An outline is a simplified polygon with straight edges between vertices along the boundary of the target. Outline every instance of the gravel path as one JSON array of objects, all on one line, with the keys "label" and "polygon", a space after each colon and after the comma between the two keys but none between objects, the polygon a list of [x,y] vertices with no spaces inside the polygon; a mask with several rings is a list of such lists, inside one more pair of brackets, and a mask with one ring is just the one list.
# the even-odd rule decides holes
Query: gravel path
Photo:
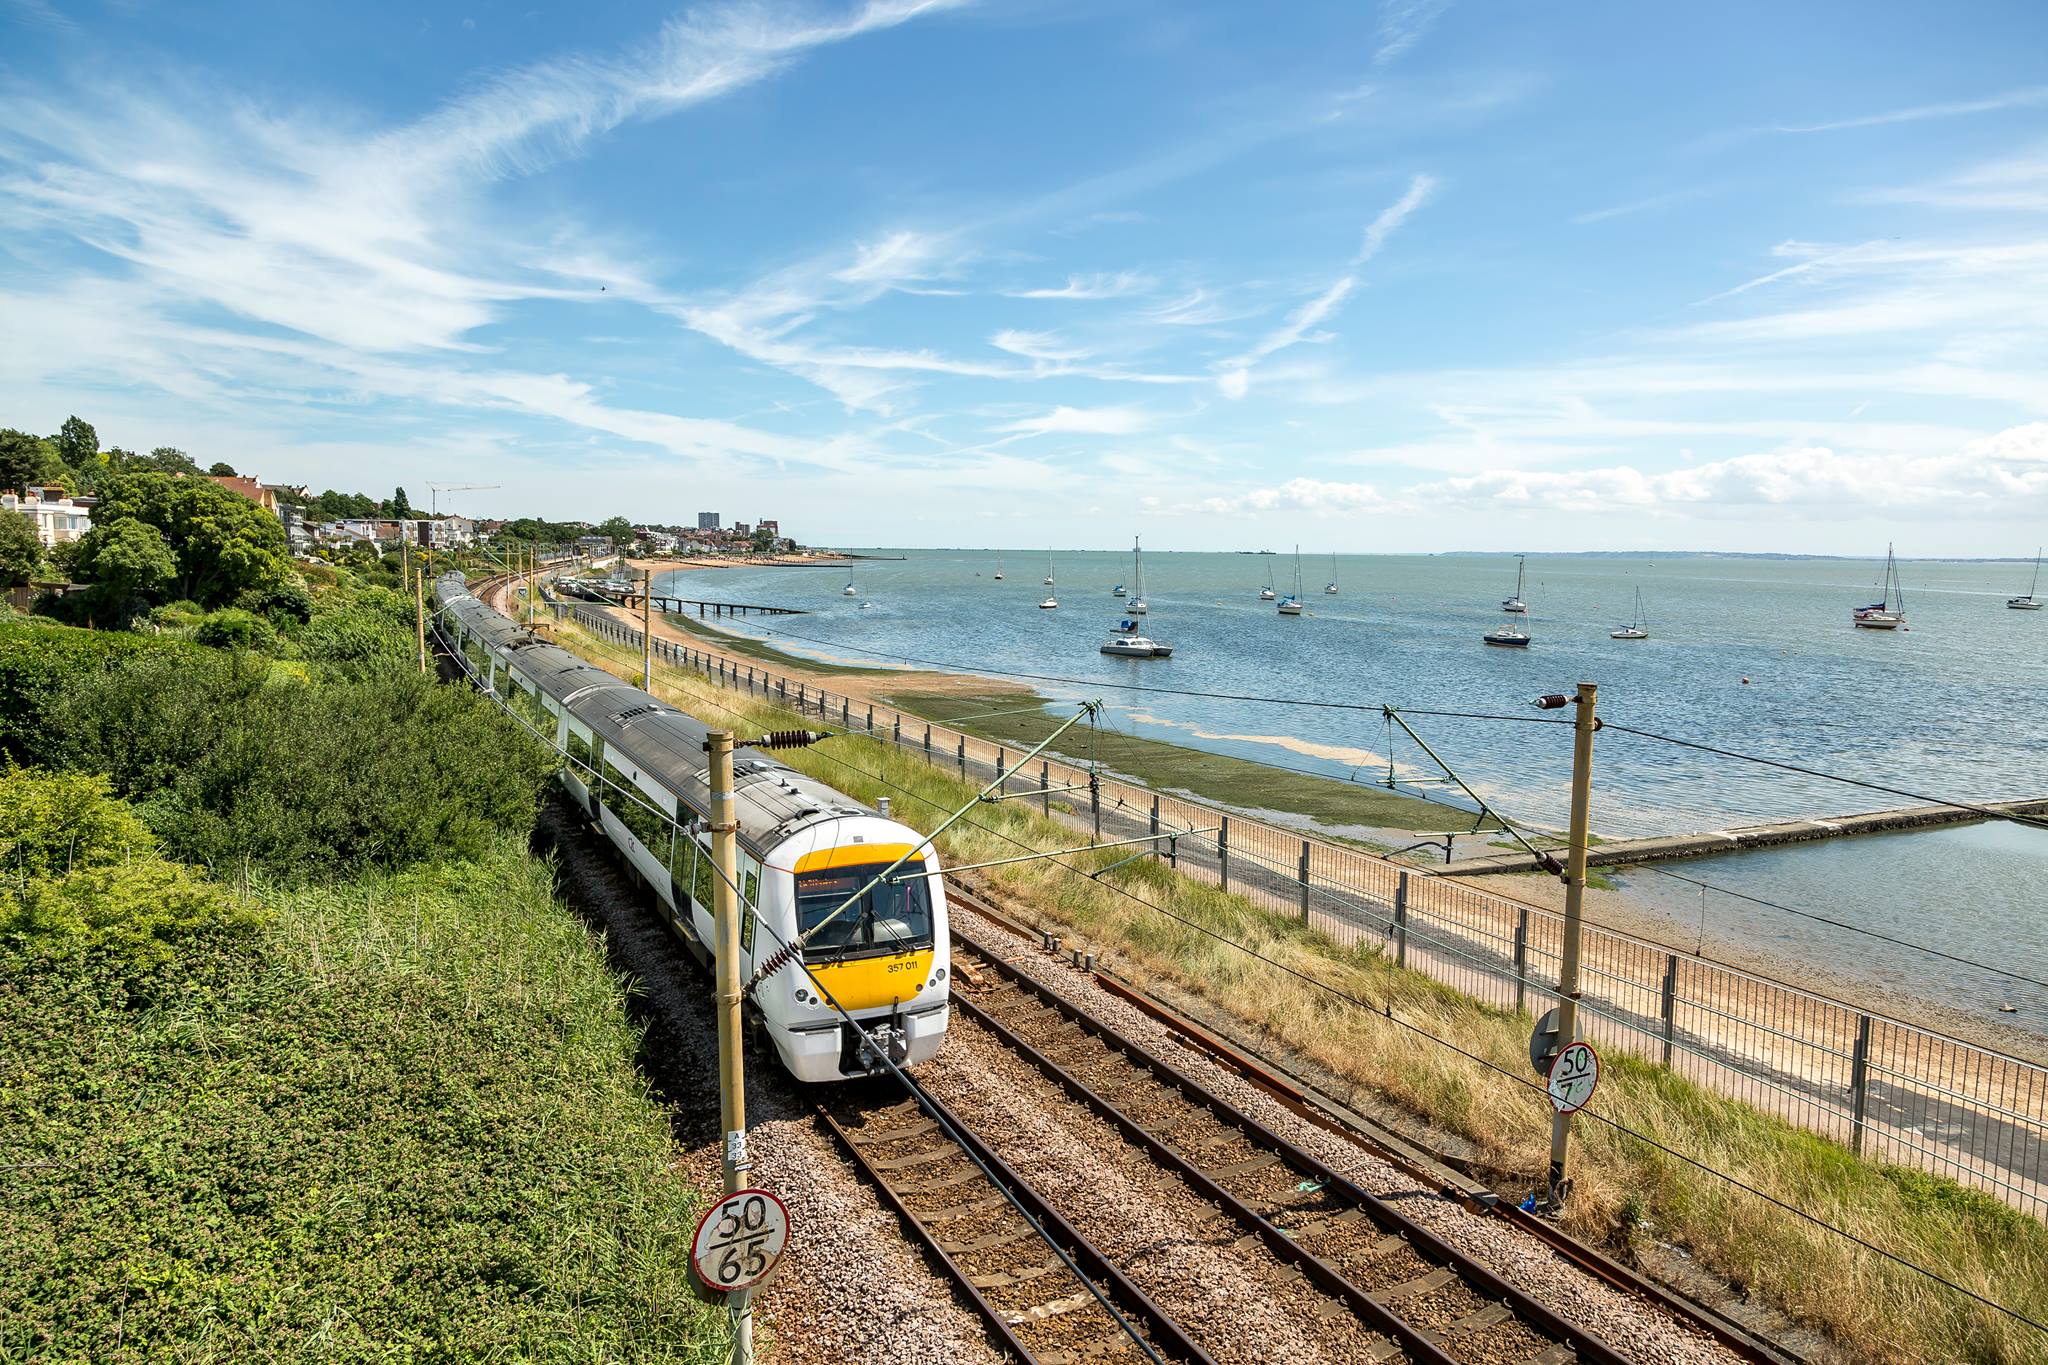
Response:
[{"label": "gravel path", "polygon": [[[979,1316],[955,1302],[950,1285],[935,1275],[814,1119],[808,1097],[776,1064],[771,1044],[752,1032],[747,1045],[749,1143],[755,1182],[780,1194],[791,1209],[793,1238],[778,1279],[756,1298],[757,1340],[767,1344],[763,1359],[801,1365],[887,1359],[892,1365],[995,1365],[1001,1358],[988,1346]],[[560,860],[565,895],[604,938],[613,968],[639,983],[636,1012],[647,1030],[638,1063],[668,1107],[684,1170],[701,1190],[716,1191],[720,1178],[715,1026],[709,1008],[710,980],[653,912],[650,894],[621,867],[608,844],[587,832],[565,799],[558,798],[542,813],[541,836]]]},{"label": "gravel path", "polygon": [[[1403,1213],[1568,1319],[1596,1333],[1625,1354],[1642,1361],[1688,1365],[1737,1361],[1739,1357],[1650,1304],[1616,1291],[1563,1260],[1554,1251],[1494,1217],[1477,1214],[1427,1188],[1358,1145],[1297,1117],[1257,1088],[1175,1041],[1163,1024],[1097,987],[1090,975],[1053,958],[955,901],[950,908],[956,924],[1036,981],[1048,985],[1136,1043],[1173,1061],[1223,1098],[1374,1193],[1399,1200]],[[981,1054],[958,1013],[947,1049],[922,1071],[930,1081],[961,1067],[961,1056]],[[1258,1328],[1247,1316],[1238,1334],[1252,1343],[1251,1359],[1267,1358]],[[1241,1292],[1233,1310],[1244,1316],[1250,1310]],[[1024,1162],[1026,1178],[1038,1179],[1038,1169]],[[981,1034],[981,1045],[994,1049],[994,1041]],[[1034,1085],[1044,1084],[1034,1068]]]}]

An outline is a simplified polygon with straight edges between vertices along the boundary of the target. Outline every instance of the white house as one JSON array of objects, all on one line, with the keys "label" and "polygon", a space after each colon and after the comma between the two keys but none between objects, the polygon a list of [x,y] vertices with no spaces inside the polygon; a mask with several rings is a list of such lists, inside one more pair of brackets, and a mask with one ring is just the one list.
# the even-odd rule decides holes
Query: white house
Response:
[{"label": "white house", "polygon": [[89,496],[78,498],[67,497],[58,487],[30,487],[24,494],[0,493],[0,510],[11,511],[30,518],[42,545],[47,548],[80,539],[91,527],[90,513],[97,500]]}]

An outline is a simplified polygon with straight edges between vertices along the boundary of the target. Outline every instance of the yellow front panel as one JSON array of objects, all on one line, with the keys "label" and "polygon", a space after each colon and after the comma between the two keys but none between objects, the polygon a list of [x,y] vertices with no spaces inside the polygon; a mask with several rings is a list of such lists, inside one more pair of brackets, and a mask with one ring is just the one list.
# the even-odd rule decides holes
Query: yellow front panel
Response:
[{"label": "yellow front panel", "polygon": [[836,963],[808,964],[808,970],[824,991],[844,1009],[854,1011],[883,1007],[915,997],[923,988],[930,975],[934,957],[933,950],[926,950]]},{"label": "yellow front panel", "polygon": [[887,866],[910,854],[914,846],[905,844],[851,844],[817,851],[803,855],[797,859],[793,872],[800,874],[813,871],[868,864]]}]

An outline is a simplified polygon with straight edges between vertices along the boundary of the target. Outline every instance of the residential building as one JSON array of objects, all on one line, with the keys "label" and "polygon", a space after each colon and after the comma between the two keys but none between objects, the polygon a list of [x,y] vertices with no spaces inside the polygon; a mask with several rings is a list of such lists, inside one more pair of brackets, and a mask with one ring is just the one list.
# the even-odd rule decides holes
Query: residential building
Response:
[{"label": "residential building", "polygon": [[751,529],[748,523],[742,522],[735,522],[731,529],[732,535],[737,538],[745,538],[751,534]]},{"label": "residential building", "polygon": [[771,537],[780,537],[779,521],[774,519],[761,519],[756,524],[756,532],[766,532]]},{"label": "residential building", "polygon": [[256,478],[238,475],[227,476],[217,475],[206,475],[209,480],[258,504],[274,514],[279,514],[280,501],[273,487],[264,485]]},{"label": "residential building", "polygon": [[29,487],[20,496],[12,492],[0,493],[0,510],[17,513],[29,518],[42,545],[47,548],[77,540],[89,530],[91,525],[90,513],[97,500],[92,497],[67,497],[61,487]]},{"label": "residential building", "polygon": [[714,512],[700,512],[697,516],[697,529],[701,531],[716,531],[720,529],[721,514]]}]

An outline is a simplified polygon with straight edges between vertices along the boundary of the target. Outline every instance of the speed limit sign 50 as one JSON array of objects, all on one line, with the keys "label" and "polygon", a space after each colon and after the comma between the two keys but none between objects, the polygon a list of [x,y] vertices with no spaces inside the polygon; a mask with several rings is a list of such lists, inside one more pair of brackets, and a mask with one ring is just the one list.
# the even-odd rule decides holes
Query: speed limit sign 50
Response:
[{"label": "speed limit sign 50", "polygon": [[788,1242],[790,1223],[788,1209],[776,1195],[762,1189],[747,1189],[728,1195],[702,1215],[693,1240],[691,1264],[703,1286],[714,1291],[736,1291],[758,1286],[772,1273]]},{"label": "speed limit sign 50", "polygon": [[1589,1102],[1597,1085],[1600,1068],[1597,1052],[1585,1041],[1575,1041],[1557,1054],[1548,1072],[1548,1091],[1552,1104],[1559,1113],[1572,1114]]}]

